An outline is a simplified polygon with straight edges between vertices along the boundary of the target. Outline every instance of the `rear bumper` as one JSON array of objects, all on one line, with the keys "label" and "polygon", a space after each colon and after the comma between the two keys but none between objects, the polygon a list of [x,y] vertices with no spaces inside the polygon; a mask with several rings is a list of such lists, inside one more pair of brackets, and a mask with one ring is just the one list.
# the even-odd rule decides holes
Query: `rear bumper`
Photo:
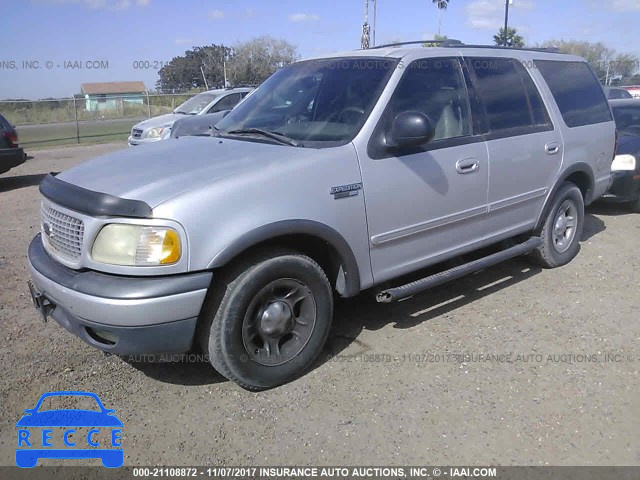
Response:
[{"label": "rear bumper", "polygon": [[637,200],[640,196],[640,173],[636,171],[621,171],[612,173],[613,182],[611,186],[602,198],[602,200],[615,203],[618,202],[629,202]]},{"label": "rear bumper", "polygon": [[4,173],[17,166],[25,162],[26,158],[23,148],[9,148],[5,149],[0,149],[0,173]]},{"label": "rear bumper", "polygon": [[180,353],[188,351],[192,344],[197,319],[212,277],[212,272],[158,277],[125,277],[90,271],[78,271],[70,269],[53,260],[44,249],[39,234],[31,243],[28,254],[29,269],[34,286],[50,304],[47,308],[48,314],[62,326],[91,345],[104,351],[123,355],[149,353]]}]

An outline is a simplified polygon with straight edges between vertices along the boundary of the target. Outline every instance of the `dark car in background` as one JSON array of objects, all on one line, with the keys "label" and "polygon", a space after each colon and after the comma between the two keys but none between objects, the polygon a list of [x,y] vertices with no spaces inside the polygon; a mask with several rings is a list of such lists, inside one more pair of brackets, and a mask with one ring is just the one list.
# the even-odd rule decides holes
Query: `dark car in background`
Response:
[{"label": "dark car in background", "polygon": [[19,146],[17,133],[13,125],[11,125],[0,113],[0,175],[21,164],[27,159],[23,149]]},{"label": "dark car in background", "polygon": [[623,88],[619,87],[603,87],[606,95],[608,99],[629,99],[634,98],[632,94],[627,90]]},{"label": "dark car in background", "polygon": [[629,204],[634,212],[640,213],[640,100],[632,99],[609,100],[611,106],[619,136],[615,157],[611,167],[613,182],[608,192],[603,196],[603,200]]}]

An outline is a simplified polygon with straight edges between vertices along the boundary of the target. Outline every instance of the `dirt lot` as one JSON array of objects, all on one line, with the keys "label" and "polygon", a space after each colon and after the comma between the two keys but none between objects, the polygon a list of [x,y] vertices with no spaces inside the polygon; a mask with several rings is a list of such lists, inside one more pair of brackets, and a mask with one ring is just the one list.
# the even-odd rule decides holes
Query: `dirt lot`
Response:
[{"label": "dirt lot", "polygon": [[262,393],[249,393],[220,377],[210,366],[200,362],[136,363],[98,353],[51,321],[42,325],[27,295],[26,246],[38,230],[39,204],[37,185],[46,172],[63,170],[99,154],[127,147],[121,144],[37,150],[26,164],[0,177],[0,221],[3,237],[0,247],[0,310],[2,375],[0,379],[0,465],[12,465],[16,442],[15,423],[43,392],[54,390],[92,390],[124,422],[125,465],[362,464],[632,465],[640,463],[640,332],[638,314],[640,283],[640,217],[616,207],[596,206],[589,211],[582,249],[577,259],[562,269],[542,271],[520,258],[398,304],[379,306],[369,294],[338,303],[332,335],[321,360],[309,374],[289,385]]}]

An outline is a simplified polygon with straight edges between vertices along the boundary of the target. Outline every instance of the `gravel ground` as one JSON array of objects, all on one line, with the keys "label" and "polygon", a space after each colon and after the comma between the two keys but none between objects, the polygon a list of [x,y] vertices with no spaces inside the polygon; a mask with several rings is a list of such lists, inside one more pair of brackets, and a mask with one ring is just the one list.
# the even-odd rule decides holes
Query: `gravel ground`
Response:
[{"label": "gravel ground", "polygon": [[379,306],[369,294],[338,303],[331,337],[320,362],[304,377],[288,385],[262,393],[249,393],[222,378],[206,363],[185,361],[168,363],[130,362],[95,351],[53,322],[42,324],[30,302],[27,290],[26,248],[38,230],[39,204],[37,185],[46,172],[63,170],[96,155],[126,147],[120,144],[37,150],[26,164],[0,176],[0,223],[4,237],[0,245],[0,310],[2,375],[0,379],[0,465],[12,465],[16,441],[15,424],[25,408],[31,408],[43,392],[54,390],[86,390],[95,392],[124,422],[125,465],[360,464],[631,465],[640,463],[640,331],[638,321],[640,215],[629,214],[619,207],[595,206],[589,210],[581,253],[569,266],[554,270],[540,270],[520,258],[394,305]]}]

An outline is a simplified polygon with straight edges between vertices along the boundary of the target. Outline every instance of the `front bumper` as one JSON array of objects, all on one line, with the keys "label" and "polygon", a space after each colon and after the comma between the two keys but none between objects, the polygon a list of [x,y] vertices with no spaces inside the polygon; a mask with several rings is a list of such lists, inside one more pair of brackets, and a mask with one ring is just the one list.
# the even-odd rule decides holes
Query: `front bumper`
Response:
[{"label": "front bumper", "polygon": [[128,145],[131,146],[135,146],[154,143],[162,140],[163,138],[162,137],[148,138],[134,138],[133,136],[129,136],[128,139]]},{"label": "front bumper", "polygon": [[612,173],[613,182],[611,186],[602,198],[603,200],[615,203],[616,202],[629,202],[637,200],[640,196],[640,172],[636,171],[617,171]]},{"label": "front bumper", "polygon": [[28,254],[29,269],[35,289],[47,300],[47,314],[66,329],[93,346],[104,351],[122,355],[150,353],[184,353],[192,346],[197,319],[212,278],[211,272],[155,277],[140,277],[120,276],[91,271],[76,271],[62,265],[52,259],[44,249],[40,235],[37,235],[30,244]]}]

